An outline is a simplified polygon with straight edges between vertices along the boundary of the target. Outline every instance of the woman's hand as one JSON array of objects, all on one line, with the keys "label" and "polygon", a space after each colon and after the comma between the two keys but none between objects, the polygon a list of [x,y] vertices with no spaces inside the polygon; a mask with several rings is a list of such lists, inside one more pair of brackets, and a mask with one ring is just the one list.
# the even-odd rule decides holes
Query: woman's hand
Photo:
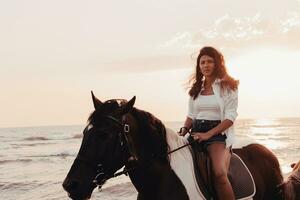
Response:
[{"label": "woman's hand", "polygon": [[193,139],[199,141],[197,142],[205,141],[211,138],[212,136],[213,135],[209,132],[204,132],[206,133],[201,132],[197,132],[192,134]]},{"label": "woman's hand", "polygon": [[189,131],[187,127],[181,127],[179,131],[178,132],[179,135],[182,136],[184,136],[187,132],[188,134],[188,130]]}]

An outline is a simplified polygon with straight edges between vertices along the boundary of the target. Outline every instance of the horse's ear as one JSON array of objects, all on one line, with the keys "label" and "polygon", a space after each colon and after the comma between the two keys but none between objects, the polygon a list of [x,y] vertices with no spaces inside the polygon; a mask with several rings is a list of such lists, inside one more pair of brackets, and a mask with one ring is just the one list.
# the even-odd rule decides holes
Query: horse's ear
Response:
[{"label": "horse's ear", "polygon": [[122,106],[121,111],[121,115],[123,115],[127,113],[132,109],[136,99],[135,95],[131,100]]},{"label": "horse's ear", "polygon": [[99,109],[102,105],[103,103],[98,99],[97,99],[93,93],[93,91],[91,91],[92,98],[95,110]]}]

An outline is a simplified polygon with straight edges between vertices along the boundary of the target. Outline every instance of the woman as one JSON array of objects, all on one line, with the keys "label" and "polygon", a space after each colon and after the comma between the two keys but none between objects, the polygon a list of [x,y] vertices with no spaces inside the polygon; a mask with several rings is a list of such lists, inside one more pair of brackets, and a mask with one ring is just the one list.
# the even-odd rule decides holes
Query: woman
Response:
[{"label": "woman", "polygon": [[237,116],[238,94],[238,81],[229,76],[226,70],[224,59],[221,53],[212,47],[205,47],[201,49],[197,59],[196,71],[191,80],[190,81],[192,84],[189,93],[190,97],[188,105],[188,114],[184,124],[180,131],[180,135],[183,136],[192,128],[192,132],[188,139],[200,141],[207,152],[212,164],[213,180],[218,199],[234,199],[234,194],[230,183],[227,176],[228,169],[231,155],[230,151],[234,140],[234,132],[233,125]]}]

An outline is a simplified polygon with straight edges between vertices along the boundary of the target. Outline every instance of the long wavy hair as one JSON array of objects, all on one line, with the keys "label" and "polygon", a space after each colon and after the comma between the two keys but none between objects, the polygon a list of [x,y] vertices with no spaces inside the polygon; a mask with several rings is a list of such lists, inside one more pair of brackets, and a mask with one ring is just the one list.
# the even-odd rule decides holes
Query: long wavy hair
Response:
[{"label": "long wavy hair", "polygon": [[223,56],[221,52],[220,52],[214,48],[209,46],[205,47],[203,47],[200,51],[199,56],[198,54],[196,65],[195,72],[191,77],[189,80],[188,84],[190,89],[189,91],[189,95],[195,99],[196,99],[200,92],[203,84],[203,73],[202,75],[199,65],[200,67],[200,58],[204,55],[211,56],[214,60],[215,66],[213,74],[215,78],[219,78],[221,81],[221,88],[223,89],[228,88],[232,90],[236,90],[238,87],[239,81],[231,77],[227,72],[227,70],[225,66],[225,61]]}]

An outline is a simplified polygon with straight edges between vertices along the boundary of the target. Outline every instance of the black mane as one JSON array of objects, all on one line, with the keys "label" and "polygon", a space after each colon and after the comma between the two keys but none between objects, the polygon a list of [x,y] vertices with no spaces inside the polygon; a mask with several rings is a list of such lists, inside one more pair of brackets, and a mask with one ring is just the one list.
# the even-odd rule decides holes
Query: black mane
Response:
[{"label": "black mane", "polygon": [[[133,107],[130,113],[136,120],[139,131],[136,138],[139,151],[138,153],[142,159],[148,160],[154,157],[164,162],[168,161],[167,151],[169,150],[166,138],[166,130],[164,125],[161,120],[158,119],[150,113]],[[91,113],[88,119],[88,124],[96,125],[97,123],[101,122],[101,118],[108,115],[114,115],[117,110],[127,101],[122,99],[113,99],[104,102],[102,106],[98,109]]]},{"label": "black mane", "polygon": [[164,125],[161,120],[158,119],[150,113],[136,108],[133,108],[131,112],[131,113],[137,122],[139,133],[137,137],[137,140],[140,145],[138,154],[144,157],[144,159],[149,160],[149,158],[153,158],[154,157],[164,162],[168,162],[168,158],[167,153],[169,149],[168,146],[166,138],[166,129]]}]

